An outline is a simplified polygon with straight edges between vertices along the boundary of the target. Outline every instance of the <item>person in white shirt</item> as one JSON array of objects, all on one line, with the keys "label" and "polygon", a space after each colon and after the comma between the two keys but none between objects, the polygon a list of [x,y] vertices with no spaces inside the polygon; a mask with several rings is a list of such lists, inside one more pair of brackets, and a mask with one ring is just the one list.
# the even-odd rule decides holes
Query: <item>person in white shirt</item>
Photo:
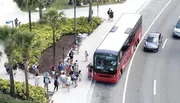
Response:
[{"label": "person in white shirt", "polygon": [[40,78],[37,73],[35,76],[35,86],[39,86],[39,80]]},{"label": "person in white shirt", "polygon": [[61,72],[63,73],[60,75],[60,80],[62,84],[62,88],[64,88],[66,83],[66,77],[65,72]]},{"label": "person in white shirt", "polygon": [[66,80],[66,86],[68,89],[68,93],[70,90],[71,79],[70,75],[67,75]]}]

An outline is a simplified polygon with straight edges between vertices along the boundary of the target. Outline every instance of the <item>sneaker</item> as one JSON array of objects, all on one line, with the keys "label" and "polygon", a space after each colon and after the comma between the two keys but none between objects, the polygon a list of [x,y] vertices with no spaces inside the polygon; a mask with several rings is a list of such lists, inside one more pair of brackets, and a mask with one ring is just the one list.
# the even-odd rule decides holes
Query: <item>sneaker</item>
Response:
[{"label": "sneaker", "polygon": [[74,86],[75,89],[78,85],[75,85],[77,86]]}]

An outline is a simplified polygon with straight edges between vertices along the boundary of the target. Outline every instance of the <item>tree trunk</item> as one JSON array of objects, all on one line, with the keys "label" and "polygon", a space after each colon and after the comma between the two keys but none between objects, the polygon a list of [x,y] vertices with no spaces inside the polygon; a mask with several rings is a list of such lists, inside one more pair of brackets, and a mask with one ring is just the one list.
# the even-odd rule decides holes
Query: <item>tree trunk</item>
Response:
[{"label": "tree trunk", "polygon": [[92,12],[93,14],[92,7],[92,0],[89,0],[89,12],[88,21],[91,22],[92,20]]},{"label": "tree trunk", "polygon": [[53,64],[55,67],[55,27],[52,27],[53,32],[52,30],[53,34]]},{"label": "tree trunk", "polygon": [[74,44],[76,44],[77,37],[76,34],[76,25],[77,27],[76,23],[77,25],[76,18],[76,3],[75,5],[76,0],[74,0]]},{"label": "tree trunk", "polygon": [[39,14],[40,22],[42,22],[42,11],[43,7],[41,3],[39,5]]},{"label": "tree trunk", "polygon": [[28,6],[29,18],[29,25],[30,33],[32,31],[32,27],[31,20],[31,6],[29,4]]},{"label": "tree trunk", "polygon": [[29,89],[28,76],[27,70],[28,68],[28,64],[27,55],[24,55],[24,65],[25,75],[26,89],[26,96],[28,100],[29,98]]},{"label": "tree trunk", "polygon": [[[9,66],[9,70],[10,82],[10,94],[13,98],[15,95],[14,83],[14,79],[12,67]],[[9,64],[8,63],[8,65],[9,65]]]}]

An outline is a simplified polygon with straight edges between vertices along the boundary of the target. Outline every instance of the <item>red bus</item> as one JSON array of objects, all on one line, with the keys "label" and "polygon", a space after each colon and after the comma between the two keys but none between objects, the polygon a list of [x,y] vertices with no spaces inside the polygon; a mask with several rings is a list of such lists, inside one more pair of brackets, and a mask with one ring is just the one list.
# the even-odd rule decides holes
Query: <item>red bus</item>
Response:
[{"label": "red bus", "polygon": [[134,52],[136,48],[136,47],[141,39],[142,33],[142,15],[139,14],[125,13],[121,15],[121,16],[101,43],[98,47],[94,53],[93,60],[94,67],[93,72],[93,79],[97,81],[108,82],[116,83],[119,79],[125,70],[127,64]]}]

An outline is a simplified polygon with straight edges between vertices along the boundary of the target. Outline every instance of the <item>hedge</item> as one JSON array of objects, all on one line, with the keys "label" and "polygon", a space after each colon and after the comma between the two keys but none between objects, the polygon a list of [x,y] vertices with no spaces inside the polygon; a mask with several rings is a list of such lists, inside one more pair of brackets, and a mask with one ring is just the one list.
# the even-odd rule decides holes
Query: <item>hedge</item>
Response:
[{"label": "hedge", "polygon": [[1,94],[0,92],[0,103],[34,103],[32,101],[22,100],[15,98],[12,97],[8,95],[4,94]]},{"label": "hedge", "polygon": [[[46,103],[46,92],[44,88],[37,86],[33,86],[29,84],[29,100],[33,101],[33,103]],[[27,99],[25,94],[27,94],[24,92],[26,91],[25,84],[26,83],[20,82],[15,82],[15,95],[18,99],[19,98],[23,100],[26,100]],[[4,92],[2,93],[10,94],[10,82],[11,81],[7,80],[0,79],[0,91]]]},{"label": "hedge", "polygon": [[[41,42],[41,45],[38,50],[32,51],[31,55],[31,59],[30,57],[29,59],[30,66],[32,63],[39,62],[40,57],[42,52],[51,46],[52,46],[52,31],[51,27],[47,24],[41,24],[38,22],[33,22],[32,25],[32,33],[36,34],[35,39],[34,37],[33,43],[40,42]],[[102,19],[98,17],[93,17],[91,22],[88,22],[88,18],[86,17],[81,17],[77,18],[77,33],[88,33],[88,34],[92,33],[94,29],[95,29],[102,23]],[[56,34],[56,41],[60,39],[60,36],[65,35],[70,35],[74,34],[74,19],[66,18],[65,21],[67,22],[63,23],[61,21],[60,27],[57,27]],[[18,30],[23,31],[29,31],[29,24],[24,24],[19,27]],[[23,59],[21,58],[22,59],[16,61],[22,62]],[[16,53],[14,53],[18,55],[16,56],[21,56],[20,54]]]}]

